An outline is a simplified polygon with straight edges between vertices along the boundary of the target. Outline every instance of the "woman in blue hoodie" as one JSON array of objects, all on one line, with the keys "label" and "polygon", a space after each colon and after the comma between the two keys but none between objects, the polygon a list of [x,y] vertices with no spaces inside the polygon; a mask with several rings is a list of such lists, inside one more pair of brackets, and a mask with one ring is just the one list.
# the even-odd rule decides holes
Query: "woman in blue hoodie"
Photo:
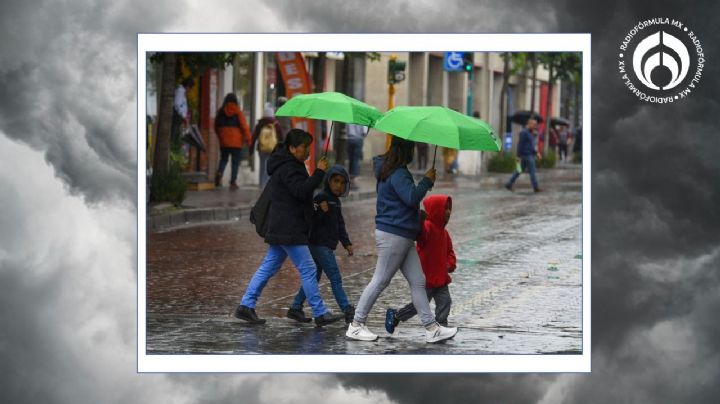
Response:
[{"label": "woman in blue hoodie", "polygon": [[457,328],[446,328],[437,323],[430,308],[425,289],[425,279],[415,245],[415,240],[420,229],[419,204],[434,184],[436,174],[434,168],[429,169],[422,180],[416,185],[407,167],[413,160],[414,142],[393,136],[390,151],[373,159],[374,169],[377,180],[376,225],[376,243],[378,258],[373,278],[363,292],[356,309],[354,318],[345,335],[353,339],[367,341],[375,340],[379,337],[370,331],[365,324],[368,315],[381,292],[386,288],[399,268],[410,285],[412,301],[426,330],[426,342],[436,342],[451,338],[456,334]]},{"label": "woman in blue hoodie", "polygon": [[303,289],[308,298],[317,325],[325,325],[336,321],[344,317],[332,315],[326,308],[320,295],[316,278],[316,269],[308,245],[309,241],[310,221],[313,209],[312,201],[314,189],[321,184],[327,168],[327,161],[324,157],[319,160],[317,168],[312,176],[308,175],[304,162],[308,157],[312,138],[310,134],[300,129],[292,129],[288,134],[284,143],[278,144],[268,159],[267,168],[271,178],[267,186],[270,187],[270,206],[268,220],[268,228],[264,241],[269,244],[268,251],[261,265],[253,276],[241,301],[234,314],[238,318],[254,324],[262,324],[266,321],[258,317],[255,311],[256,303],[265,285],[278,272],[288,255],[299,272]]}]

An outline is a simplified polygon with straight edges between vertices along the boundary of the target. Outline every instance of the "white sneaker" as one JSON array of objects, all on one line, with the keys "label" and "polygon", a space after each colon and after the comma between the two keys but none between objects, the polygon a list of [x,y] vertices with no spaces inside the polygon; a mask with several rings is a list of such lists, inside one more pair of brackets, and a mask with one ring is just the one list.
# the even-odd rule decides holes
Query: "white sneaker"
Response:
[{"label": "white sneaker", "polygon": [[356,340],[367,341],[373,341],[377,339],[378,335],[374,334],[368,329],[366,325],[362,324],[356,328],[352,323],[350,323],[347,330],[346,335],[348,337]]},{"label": "white sneaker", "polygon": [[426,329],[426,343],[433,343],[449,339],[455,336],[458,330],[457,327],[444,327],[436,323],[436,328],[429,330]]}]

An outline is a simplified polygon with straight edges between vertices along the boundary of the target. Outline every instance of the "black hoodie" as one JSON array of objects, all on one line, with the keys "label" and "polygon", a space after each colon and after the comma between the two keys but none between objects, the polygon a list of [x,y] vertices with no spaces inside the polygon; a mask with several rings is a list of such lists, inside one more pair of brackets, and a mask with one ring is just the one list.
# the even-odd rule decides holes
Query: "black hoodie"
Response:
[{"label": "black hoodie", "polygon": [[[346,196],[348,192],[350,180],[348,174],[342,165],[335,165],[329,169],[324,181],[324,188],[315,197],[313,201],[316,206],[315,212],[313,216],[310,238],[310,244],[314,245],[325,246],[335,251],[339,240],[345,248],[352,244],[347,233],[344,220],[341,209],[341,203],[338,197],[334,195],[330,189],[329,180],[334,175],[341,175],[345,177],[346,181],[346,187],[341,196]],[[328,212],[323,212],[318,205],[325,200],[328,204]]]},{"label": "black hoodie", "polygon": [[281,143],[270,156],[267,163],[268,174],[272,177],[269,182],[271,203],[269,213],[268,231],[265,236],[265,242],[274,245],[307,245],[311,219],[313,212],[313,192],[321,183],[325,174],[324,170],[316,169],[312,176],[308,175],[305,165],[298,161]]}]

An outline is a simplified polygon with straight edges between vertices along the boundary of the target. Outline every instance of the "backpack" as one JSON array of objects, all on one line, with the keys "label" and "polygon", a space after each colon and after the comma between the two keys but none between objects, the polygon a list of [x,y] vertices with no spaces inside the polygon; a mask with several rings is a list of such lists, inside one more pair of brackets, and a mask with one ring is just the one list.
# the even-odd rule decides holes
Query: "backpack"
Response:
[{"label": "backpack", "polygon": [[269,213],[271,201],[270,196],[270,181],[268,181],[260,196],[251,210],[249,219],[251,223],[255,225],[255,229],[259,236],[264,238],[268,230],[269,224]]},{"label": "backpack", "polygon": [[258,138],[258,151],[262,153],[271,153],[277,144],[277,137],[274,123],[264,124],[261,129]]}]

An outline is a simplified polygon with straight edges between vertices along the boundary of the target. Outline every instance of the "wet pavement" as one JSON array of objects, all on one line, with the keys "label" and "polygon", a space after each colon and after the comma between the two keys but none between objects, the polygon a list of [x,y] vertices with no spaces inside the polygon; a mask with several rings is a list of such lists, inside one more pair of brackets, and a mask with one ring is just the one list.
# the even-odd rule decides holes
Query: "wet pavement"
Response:
[{"label": "wet pavement", "polygon": [[[448,226],[459,262],[450,287],[453,302],[449,323],[460,328],[454,339],[440,344],[425,344],[423,329],[416,317],[400,325],[394,335],[387,334],[383,327],[385,308],[403,306],[410,299],[407,283],[399,272],[377,301],[368,319],[368,327],[381,337],[375,342],[350,341],[344,336],[346,325],[342,322],[319,328],[311,324],[300,324],[283,317],[299,285],[298,274],[289,260],[265,288],[257,306],[258,315],[268,320],[264,326],[252,326],[230,316],[267,249],[247,220],[228,221],[147,234],[147,353],[152,354],[220,354],[260,353],[305,354],[316,353],[381,354],[486,354],[582,353],[581,228],[581,184],[578,171],[575,179],[559,181],[541,180],[545,192],[534,195],[521,179],[512,193],[497,185],[480,185],[459,181],[439,182],[433,192],[453,195],[453,214]],[[352,258],[340,247],[336,252],[348,298],[354,305],[371,278],[375,264],[374,221],[375,199],[344,202],[344,215],[356,252]],[[330,310],[339,311],[327,281],[321,280],[321,294]]]}]

